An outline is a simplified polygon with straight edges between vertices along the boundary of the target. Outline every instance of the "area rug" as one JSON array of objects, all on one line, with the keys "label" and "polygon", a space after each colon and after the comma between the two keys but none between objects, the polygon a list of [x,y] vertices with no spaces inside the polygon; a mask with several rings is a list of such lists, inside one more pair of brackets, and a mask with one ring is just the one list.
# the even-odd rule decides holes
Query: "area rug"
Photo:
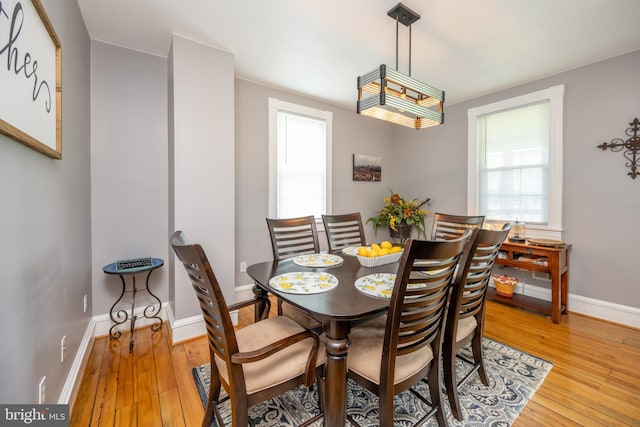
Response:
[{"label": "area rug", "polygon": [[[511,425],[541,384],[552,367],[551,363],[492,340],[485,338],[483,342],[485,360],[490,382],[489,386],[484,386],[476,373],[458,390],[465,421],[461,423],[452,416],[445,396],[445,413],[449,426],[488,426],[501,427]],[[317,400],[317,387],[310,388],[300,387],[268,401],[249,408],[249,425],[253,427],[265,427],[296,426],[318,413]],[[363,427],[378,426],[378,398],[352,381],[348,379],[347,402],[347,413]],[[430,408],[408,391],[394,397],[395,412],[394,419],[394,427],[404,427],[413,426]],[[193,369],[193,375],[204,406],[209,386],[210,365],[206,364]],[[461,378],[471,369],[470,364],[457,360],[457,374]],[[225,420],[230,419],[230,406],[228,400],[219,408]],[[423,383],[414,387],[424,395],[429,397],[428,386]],[[470,346],[460,351],[466,358],[471,358]],[[433,416],[425,425],[430,427],[438,424]],[[322,426],[322,420],[313,425]]]}]

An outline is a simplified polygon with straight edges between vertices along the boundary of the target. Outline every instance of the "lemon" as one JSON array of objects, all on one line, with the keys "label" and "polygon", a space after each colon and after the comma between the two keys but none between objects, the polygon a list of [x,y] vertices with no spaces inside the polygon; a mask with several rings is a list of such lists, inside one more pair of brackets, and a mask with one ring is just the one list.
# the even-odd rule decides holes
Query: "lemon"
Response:
[{"label": "lemon", "polygon": [[388,255],[390,253],[390,249],[388,248],[382,248],[379,252],[380,256]]},{"label": "lemon", "polygon": [[372,248],[370,252],[371,252],[370,256],[373,257],[378,257],[380,254],[379,250],[374,248]]},{"label": "lemon", "polygon": [[362,246],[358,248],[358,255],[363,256],[367,256],[367,247],[363,246]]},{"label": "lemon", "polygon": [[388,249],[392,248],[392,246],[391,242],[387,241],[383,241],[380,243],[380,247],[384,249]]},{"label": "lemon", "polygon": [[392,253],[396,253],[401,252],[402,248],[399,246],[394,246],[390,248],[389,252]]},{"label": "lemon", "polygon": [[382,248],[377,244],[375,243],[371,245],[371,250],[375,250],[378,251]]}]

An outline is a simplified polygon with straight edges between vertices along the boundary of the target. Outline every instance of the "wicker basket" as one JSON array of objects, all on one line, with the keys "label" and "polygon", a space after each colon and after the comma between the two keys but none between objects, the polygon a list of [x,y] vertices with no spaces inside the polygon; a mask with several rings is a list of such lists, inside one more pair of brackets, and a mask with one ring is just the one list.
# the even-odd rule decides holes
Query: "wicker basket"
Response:
[{"label": "wicker basket", "polygon": [[505,275],[500,275],[494,274],[493,279],[496,289],[496,293],[501,296],[512,298],[513,297],[514,289],[518,282],[516,278]]}]

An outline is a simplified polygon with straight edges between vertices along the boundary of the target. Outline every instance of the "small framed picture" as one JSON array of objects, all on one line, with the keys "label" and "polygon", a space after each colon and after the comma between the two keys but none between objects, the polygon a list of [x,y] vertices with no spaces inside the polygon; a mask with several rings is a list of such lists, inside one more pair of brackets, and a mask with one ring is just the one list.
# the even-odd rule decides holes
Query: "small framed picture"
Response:
[{"label": "small framed picture", "polygon": [[381,182],[382,157],[378,156],[362,154],[353,154],[353,181],[360,181]]}]

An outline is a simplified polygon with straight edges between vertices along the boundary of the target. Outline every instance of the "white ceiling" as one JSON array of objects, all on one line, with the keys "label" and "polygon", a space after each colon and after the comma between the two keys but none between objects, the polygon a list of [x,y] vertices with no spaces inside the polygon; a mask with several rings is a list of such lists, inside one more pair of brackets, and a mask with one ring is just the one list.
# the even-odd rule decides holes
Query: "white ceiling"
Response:
[{"label": "white ceiling", "polygon": [[[310,96],[354,109],[357,95],[356,78],[383,63],[395,69],[395,20],[387,16],[387,11],[397,4],[397,0],[78,0],[91,39],[166,57],[173,33],[232,52],[235,57],[236,73],[238,77]],[[445,106],[625,53],[640,49],[640,0],[402,0],[404,4],[422,16],[412,27],[412,77],[446,91]],[[408,29],[400,24],[399,71],[408,73]]]}]

